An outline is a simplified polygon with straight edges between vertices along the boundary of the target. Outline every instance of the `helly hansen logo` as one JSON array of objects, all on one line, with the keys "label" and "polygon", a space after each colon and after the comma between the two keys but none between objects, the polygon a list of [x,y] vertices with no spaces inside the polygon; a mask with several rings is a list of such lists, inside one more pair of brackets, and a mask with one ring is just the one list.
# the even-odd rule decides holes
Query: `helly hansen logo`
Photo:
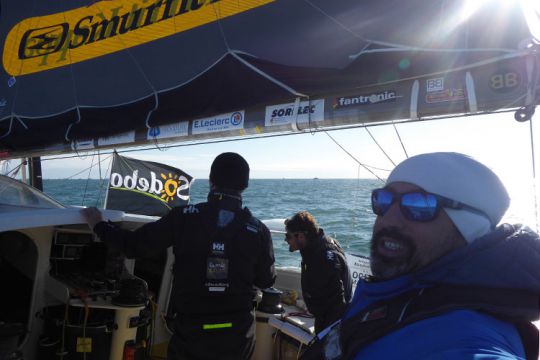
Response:
[{"label": "helly hansen logo", "polygon": [[188,206],[183,209],[183,213],[186,214],[190,214],[199,213],[199,211],[195,206],[191,205],[189,206]]},{"label": "helly hansen logo", "polygon": [[218,251],[223,252],[225,249],[225,244],[223,243],[213,243],[212,249],[215,251]]}]

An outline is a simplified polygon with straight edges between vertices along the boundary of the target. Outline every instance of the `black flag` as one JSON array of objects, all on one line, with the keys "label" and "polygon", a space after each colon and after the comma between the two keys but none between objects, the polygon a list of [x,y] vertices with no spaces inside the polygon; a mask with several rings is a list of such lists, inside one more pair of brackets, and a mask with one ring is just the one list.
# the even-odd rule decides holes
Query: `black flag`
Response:
[{"label": "black flag", "polygon": [[173,207],[184,205],[189,202],[189,194],[192,177],[181,170],[170,166],[154,162],[143,161],[121,156],[114,152],[114,155],[105,209],[121,210],[126,212],[144,215],[163,216]]}]

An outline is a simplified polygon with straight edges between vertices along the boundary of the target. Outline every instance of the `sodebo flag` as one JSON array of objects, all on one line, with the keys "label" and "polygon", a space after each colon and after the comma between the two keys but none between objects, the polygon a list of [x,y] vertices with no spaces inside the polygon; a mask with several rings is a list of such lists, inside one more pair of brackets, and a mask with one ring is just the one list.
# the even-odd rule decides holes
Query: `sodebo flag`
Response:
[{"label": "sodebo flag", "polygon": [[189,202],[189,190],[193,178],[181,170],[167,165],[123,157],[114,152],[114,155],[105,208],[145,215],[163,216],[173,207],[184,205]]}]

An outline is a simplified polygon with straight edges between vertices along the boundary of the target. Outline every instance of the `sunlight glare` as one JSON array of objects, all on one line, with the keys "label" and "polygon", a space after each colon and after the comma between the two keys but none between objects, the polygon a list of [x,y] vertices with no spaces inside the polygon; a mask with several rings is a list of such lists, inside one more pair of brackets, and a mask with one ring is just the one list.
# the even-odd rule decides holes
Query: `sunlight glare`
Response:
[{"label": "sunlight glare", "polygon": [[523,12],[532,35],[536,40],[537,43],[540,43],[540,1],[536,0],[520,0]]}]

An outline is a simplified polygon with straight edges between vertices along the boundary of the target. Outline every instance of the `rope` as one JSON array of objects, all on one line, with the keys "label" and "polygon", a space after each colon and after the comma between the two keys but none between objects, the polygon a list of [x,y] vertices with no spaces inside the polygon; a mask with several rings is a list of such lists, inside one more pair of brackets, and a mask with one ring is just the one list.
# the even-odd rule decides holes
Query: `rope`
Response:
[{"label": "rope", "polygon": [[392,121],[392,126],[393,124],[394,129],[399,140],[406,157],[407,158],[409,157],[405,147],[398,130],[396,125],[394,121]]},{"label": "rope", "polygon": [[394,162],[384,150],[382,147],[376,140],[372,134],[367,127],[364,127],[365,129],[368,133],[372,139],[382,152],[392,164],[395,168],[396,164]]},{"label": "rope", "polygon": [[[375,167],[366,165],[362,163],[358,160],[340,144],[331,136],[328,132],[324,131],[326,135],[348,155],[356,162],[361,166],[363,167],[380,181],[384,182],[384,180],[374,173],[370,168],[372,168],[376,169]],[[384,170],[382,169],[377,169],[380,170]]]},{"label": "rope", "polygon": [[85,188],[83,193],[83,197],[81,205],[84,206],[84,202],[86,197],[87,192],[88,184],[91,174],[92,169],[95,156],[95,152],[91,160],[91,165],[89,169],[88,174],[87,180],[85,184]]},{"label": "rope", "polygon": [[538,213],[538,200],[536,183],[535,154],[534,136],[533,127],[533,117],[529,120],[530,130],[530,141],[532,157],[531,159],[532,165],[533,188],[534,200],[535,221],[536,227],[536,232],[539,232],[539,228],[540,228],[539,224]]},{"label": "rope", "polygon": [[[101,181],[100,183],[98,196],[96,199],[96,201],[95,206],[98,207],[98,203],[101,198],[103,192],[103,188],[107,178],[109,177],[104,177]],[[111,169],[112,159],[112,155],[107,158],[111,158],[111,161],[110,161],[105,174],[109,174],[109,170]],[[102,206],[106,205],[103,202]]]},{"label": "rope", "polygon": [[[96,162],[96,164],[86,168],[82,170],[77,173],[66,178],[63,180],[68,180],[73,178],[74,177],[83,173],[95,166],[99,165]],[[42,161],[53,160],[60,160],[68,158],[80,157],[78,156],[69,156],[71,157],[52,158],[46,159],[42,159]],[[111,155],[100,161],[103,162],[107,160],[113,156]]]}]

